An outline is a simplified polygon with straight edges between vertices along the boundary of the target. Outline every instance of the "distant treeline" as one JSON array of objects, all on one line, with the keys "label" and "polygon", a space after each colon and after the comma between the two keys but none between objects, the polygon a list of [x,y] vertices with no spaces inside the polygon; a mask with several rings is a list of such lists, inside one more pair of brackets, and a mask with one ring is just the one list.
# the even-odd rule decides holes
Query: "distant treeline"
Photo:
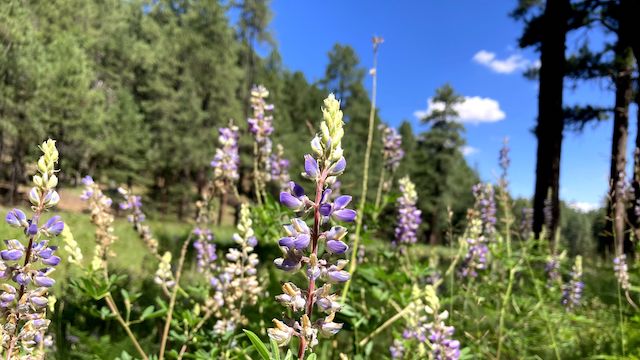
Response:
[{"label": "distant treeline", "polygon": [[[34,145],[49,137],[57,139],[62,156],[63,183],[73,184],[88,173],[105,183],[133,184],[147,188],[145,196],[158,211],[185,215],[209,177],[209,164],[217,145],[217,129],[233,119],[244,134],[241,139],[242,160],[240,193],[251,195],[251,138],[246,133],[246,119],[249,114],[249,89],[254,84],[264,84],[270,91],[269,101],[275,105],[273,144],[283,144],[286,157],[291,160],[292,178],[298,180],[303,155],[310,150],[307,140],[314,129],[322,99],[331,91],[342,101],[346,119],[345,155],[350,169],[343,178],[343,187],[353,194],[359,193],[367,130],[370,102],[365,86],[367,72],[350,46],[337,44],[331,49],[325,78],[311,84],[302,73],[285,69],[268,27],[271,16],[268,1],[251,0],[235,3],[190,0],[184,1],[61,0],[57,1],[9,1],[0,8],[0,184],[4,202],[16,202],[20,185],[26,183],[33,171],[25,166],[37,151]],[[479,180],[460,153],[462,127],[427,131],[415,136],[408,121],[399,127],[406,155],[395,177],[410,174],[418,186],[422,209],[427,218],[424,236],[437,235],[446,228],[447,206],[452,206],[457,224],[465,218],[464,210],[472,203],[471,186]],[[382,145],[380,129],[375,128],[369,189],[378,185]],[[267,56],[258,56],[253,47],[269,48]],[[378,71],[384,78],[384,63]]]}]

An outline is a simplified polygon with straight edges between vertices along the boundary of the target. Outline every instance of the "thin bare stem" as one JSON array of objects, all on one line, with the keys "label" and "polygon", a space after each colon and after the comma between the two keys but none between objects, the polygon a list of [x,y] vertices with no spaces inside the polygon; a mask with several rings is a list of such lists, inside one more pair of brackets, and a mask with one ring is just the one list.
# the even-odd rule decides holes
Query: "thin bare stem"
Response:
[{"label": "thin bare stem", "polygon": [[382,165],[379,178],[379,182],[377,190],[376,197],[374,205],[374,208],[377,215],[380,211],[379,207],[382,195],[385,173],[385,167],[383,166]]},{"label": "thin bare stem", "polygon": [[135,347],[139,354],[144,360],[148,360],[148,357],[140,345],[136,337],[133,333],[128,323],[124,319],[121,315],[112,297],[111,293],[108,293],[105,298],[105,300],[112,313],[115,315],[116,319],[120,324],[125,331]]},{"label": "thin bare stem", "polygon": [[175,275],[175,283],[173,291],[172,290],[169,306],[161,340],[161,343],[159,356],[159,360],[163,360],[168,338],[171,322],[176,300],[179,287],[179,284],[187,252],[188,246],[191,240],[191,235],[189,235],[182,245],[181,251],[177,269]]},{"label": "thin bare stem", "polygon": [[349,288],[357,267],[357,251],[363,224],[364,212],[368,187],[368,182],[369,164],[372,145],[374,128],[376,105],[377,83],[377,53],[378,45],[374,37],[374,49],[372,75],[372,91],[367,142],[364,161],[360,201],[357,212],[356,227],[354,241],[352,248],[352,254],[350,262],[349,272],[351,276],[345,285],[342,296],[342,302],[344,303],[348,294]]}]

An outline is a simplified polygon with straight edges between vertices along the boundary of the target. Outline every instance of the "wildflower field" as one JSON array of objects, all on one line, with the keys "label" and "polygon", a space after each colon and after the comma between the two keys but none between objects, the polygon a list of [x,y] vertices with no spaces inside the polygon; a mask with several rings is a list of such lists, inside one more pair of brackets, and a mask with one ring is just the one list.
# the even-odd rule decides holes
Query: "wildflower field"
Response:
[{"label": "wildflower field", "polygon": [[[513,1],[510,17],[523,25],[519,46],[539,51],[541,62],[524,61],[519,54],[500,63],[493,53],[479,51],[473,60],[503,74],[520,67],[537,86],[539,104],[533,135],[538,149],[491,131],[500,148],[491,155],[493,177],[472,166],[464,131],[491,115],[468,115],[491,100],[460,95],[449,83],[436,88],[426,111],[416,111],[419,125],[382,118],[377,79],[385,77],[384,53],[390,41],[374,35],[366,53],[372,64],[365,72],[353,47],[337,44],[331,49],[324,79],[310,83],[303,73],[285,69],[269,26],[273,14],[270,1],[34,1],[10,0],[0,6],[0,208],[6,220],[0,224],[0,356],[5,359],[310,359],[640,359],[640,292],[635,238],[640,232],[640,132],[629,128],[638,92],[639,4],[628,0],[592,1]],[[613,117],[609,175],[602,207],[584,210],[564,199],[560,185],[561,145],[570,130]],[[564,80],[579,88],[589,81],[606,81],[616,90],[614,107],[562,104]],[[586,40],[577,50],[566,44],[572,31],[603,35],[603,50]],[[525,177],[512,154],[536,153]],[[530,196],[519,195],[523,176],[536,186]],[[634,149],[626,144],[631,131],[638,133]]]}]

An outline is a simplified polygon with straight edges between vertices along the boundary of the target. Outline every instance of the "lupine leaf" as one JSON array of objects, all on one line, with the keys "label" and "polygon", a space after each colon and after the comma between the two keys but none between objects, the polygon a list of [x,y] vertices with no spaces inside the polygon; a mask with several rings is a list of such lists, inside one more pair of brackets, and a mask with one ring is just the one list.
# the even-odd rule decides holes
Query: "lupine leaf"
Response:
[{"label": "lupine leaf", "polygon": [[276,360],[280,360],[280,351],[276,341],[272,339],[270,339],[271,348],[273,357]]},{"label": "lupine leaf", "polygon": [[251,342],[262,358],[264,360],[271,360],[269,353],[269,352],[266,346],[259,338],[256,334],[249,330],[243,329],[244,332],[247,336]]}]

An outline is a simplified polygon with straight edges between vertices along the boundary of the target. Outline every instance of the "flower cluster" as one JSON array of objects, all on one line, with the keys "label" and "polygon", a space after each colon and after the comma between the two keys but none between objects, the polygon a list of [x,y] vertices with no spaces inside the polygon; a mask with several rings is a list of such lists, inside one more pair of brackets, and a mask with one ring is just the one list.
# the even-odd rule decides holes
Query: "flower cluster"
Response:
[{"label": "flower cluster", "polygon": [[45,334],[50,322],[46,317],[47,305],[51,305],[48,292],[55,282],[50,276],[62,259],[55,255],[57,247],[49,244],[51,238],[60,234],[65,228],[60,216],[54,216],[41,226],[40,219],[44,212],[50,210],[59,202],[60,198],[55,189],[58,183],[56,166],[59,155],[53,140],[49,139],[39,147],[43,154],[37,162],[37,173],[33,178],[33,186],[29,193],[29,199],[33,213],[30,219],[19,209],[12,209],[6,216],[6,221],[9,225],[24,230],[27,245],[18,239],[4,240],[6,248],[0,251],[0,295],[2,346],[7,352],[7,358],[18,358],[18,354],[27,354],[26,358],[41,358],[42,345],[46,343]]},{"label": "flower cluster", "polygon": [[238,171],[240,158],[239,157],[238,147],[239,131],[237,126],[230,122],[228,127],[220,128],[218,140],[220,145],[216,150],[214,158],[211,162],[214,172],[214,184],[217,189],[222,192],[227,191],[227,187],[232,185],[238,180],[239,176]]},{"label": "flower cluster", "polygon": [[395,233],[394,245],[403,244],[412,244],[417,242],[417,231],[421,223],[421,212],[416,206],[418,198],[415,186],[408,176],[399,180],[399,186],[402,196],[397,200],[398,208],[398,218]]},{"label": "flower cluster", "polygon": [[[356,211],[347,208],[352,196],[342,195],[332,200],[330,187],[345,170],[346,164],[341,143],[344,134],[343,125],[343,116],[339,102],[332,93],[324,102],[321,132],[310,142],[314,155],[305,155],[303,176],[315,182],[315,200],[309,200],[301,186],[292,182],[288,190],[280,193],[280,203],[302,215],[312,214],[313,224],[310,229],[303,217],[293,218],[289,224],[284,226],[285,236],[279,242],[284,255],[274,261],[277,268],[289,272],[294,272],[303,268],[308,284],[307,289],[302,289],[289,281],[282,286],[283,294],[276,296],[277,300],[300,318],[281,321],[274,318],[275,327],[268,329],[269,337],[274,340],[281,346],[286,346],[294,335],[299,338],[298,357],[303,358],[306,350],[318,344],[318,335],[329,336],[335,334],[342,328],[342,324],[333,321],[336,313],[341,307],[337,300],[337,295],[332,292],[333,284],[347,281],[351,276],[344,268],[347,264],[347,260],[340,259],[336,260],[337,256],[345,254],[349,247],[344,241],[347,231],[343,226],[327,226],[331,220],[350,222],[356,219]],[[313,322],[314,304],[318,312],[325,315]],[[324,254],[320,249],[321,240],[324,244]],[[324,280],[322,287],[317,280]]]},{"label": "flower cluster", "polygon": [[276,147],[276,152],[270,156],[270,165],[271,179],[280,185],[280,189],[285,189],[288,185],[290,181],[289,169],[290,163],[288,159],[284,158],[284,147],[279,143]]},{"label": "flower cluster", "polygon": [[577,256],[574,265],[570,274],[570,281],[564,286],[563,293],[562,303],[566,309],[570,311],[574,309],[580,305],[580,301],[582,296],[582,292],[584,287],[584,283],[582,281],[582,260],[581,256]]},{"label": "flower cluster", "polygon": [[486,184],[479,183],[472,188],[475,199],[475,209],[479,214],[482,224],[482,234],[486,239],[489,242],[493,241],[495,236],[496,214],[496,207],[493,187],[490,183]]},{"label": "flower cluster", "polygon": [[105,269],[108,257],[113,255],[109,251],[110,246],[117,238],[114,234],[113,223],[114,217],[111,211],[112,199],[107,196],[103,193],[98,185],[91,176],[85,176],[81,182],[85,185],[85,189],[81,196],[82,199],[88,202],[91,216],[91,221],[96,227],[95,235],[96,245],[94,252],[94,258],[91,264],[92,270]]},{"label": "flower cluster", "polygon": [[494,196],[494,190],[492,184],[483,184],[481,183],[474,186],[472,190],[475,198],[474,209],[469,212],[469,225],[465,234],[465,238],[467,247],[467,253],[463,261],[460,273],[461,277],[477,277],[477,270],[482,270],[486,268],[487,262],[487,258],[489,251],[488,244],[493,241],[495,237],[496,211]]},{"label": "flower cluster", "polygon": [[257,255],[253,251],[257,242],[252,226],[249,205],[243,202],[240,211],[240,218],[237,227],[238,232],[233,235],[233,239],[239,248],[230,248],[225,256],[227,263],[220,278],[225,280],[224,289],[224,306],[228,316],[218,321],[216,328],[228,330],[233,329],[240,324],[246,324],[247,319],[242,314],[243,308],[247,305],[255,305],[258,299],[258,295],[262,290],[259,284],[256,276],[257,272],[256,267],[259,262]]},{"label": "flower cluster", "polygon": [[547,287],[551,287],[560,282],[561,282],[560,265],[561,258],[556,254],[551,254],[547,259],[545,266],[545,271],[547,275]]},{"label": "flower cluster", "polygon": [[394,172],[398,167],[404,155],[404,151],[402,148],[402,137],[395,128],[389,127],[381,124],[381,128],[383,135],[383,156],[384,166],[387,171]]},{"label": "flower cluster", "polygon": [[478,218],[472,215],[469,220],[469,225],[464,235],[465,237],[467,247],[467,251],[460,270],[460,276],[465,277],[470,277],[474,278],[478,276],[478,270],[482,270],[486,269],[487,262],[487,258],[489,250],[485,239],[482,235],[482,221]]},{"label": "flower cluster", "polygon": [[[408,313],[405,317],[407,325],[402,335],[404,341],[417,341],[418,345],[414,353],[420,358],[427,358],[439,360],[457,360],[460,356],[460,341],[452,339],[455,330],[453,326],[447,326],[445,322],[449,315],[447,310],[441,312],[439,301],[433,286],[430,285],[425,288],[425,301],[419,298],[409,305]],[[404,345],[401,340],[396,340],[390,348],[392,358],[397,359],[404,357]],[[425,346],[428,342],[430,355],[426,356],[426,350]],[[414,286],[414,296],[417,294],[422,295]]]},{"label": "flower cluster", "polygon": [[619,285],[623,291],[628,291],[630,288],[630,283],[627,263],[625,254],[621,254],[613,259],[615,275]]},{"label": "flower cluster", "polygon": [[248,119],[249,132],[255,137],[255,158],[254,175],[256,183],[259,188],[258,191],[262,191],[265,185],[270,179],[270,163],[268,161],[272,151],[272,143],[270,137],[274,129],[272,124],[273,118],[271,113],[275,107],[271,104],[267,104],[265,100],[269,95],[269,91],[262,85],[258,85],[251,88],[251,106],[253,110],[253,116]]},{"label": "flower cluster", "polygon": [[533,208],[523,208],[522,211],[521,220],[519,229],[520,235],[523,240],[527,240],[531,236],[533,223]]},{"label": "flower cluster", "polygon": [[506,189],[508,186],[508,169],[510,165],[510,160],[509,155],[510,149],[508,145],[508,138],[504,138],[503,145],[499,153],[499,164],[502,171],[499,182],[499,184],[502,189]]},{"label": "flower cluster", "polygon": [[121,187],[118,190],[120,194],[124,197],[125,201],[120,203],[119,206],[121,210],[127,210],[131,212],[127,217],[128,221],[133,224],[134,228],[147,247],[156,258],[160,259],[161,257],[158,252],[158,241],[154,238],[149,226],[145,223],[146,217],[142,209],[142,201],[140,196],[134,195],[129,191]]}]

